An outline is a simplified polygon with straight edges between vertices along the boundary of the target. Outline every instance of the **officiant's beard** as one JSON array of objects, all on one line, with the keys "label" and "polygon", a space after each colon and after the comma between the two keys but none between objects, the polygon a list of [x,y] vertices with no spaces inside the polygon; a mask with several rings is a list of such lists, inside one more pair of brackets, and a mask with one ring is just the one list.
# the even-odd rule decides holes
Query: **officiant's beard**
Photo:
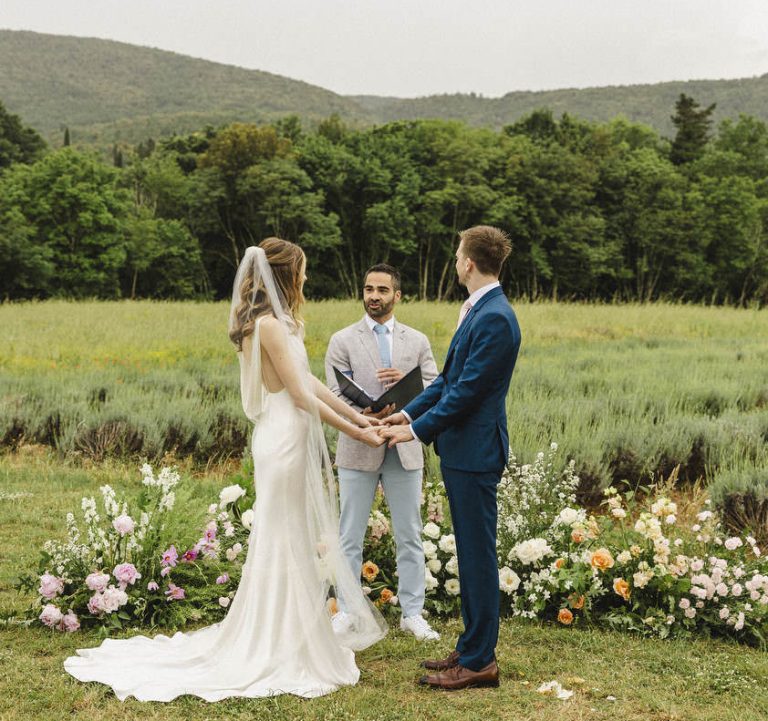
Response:
[{"label": "officiant's beard", "polygon": [[395,304],[394,299],[388,303],[381,301],[378,302],[378,306],[371,308],[370,301],[364,301],[364,308],[366,312],[371,318],[376,319],[387,316],[392,313]]}]

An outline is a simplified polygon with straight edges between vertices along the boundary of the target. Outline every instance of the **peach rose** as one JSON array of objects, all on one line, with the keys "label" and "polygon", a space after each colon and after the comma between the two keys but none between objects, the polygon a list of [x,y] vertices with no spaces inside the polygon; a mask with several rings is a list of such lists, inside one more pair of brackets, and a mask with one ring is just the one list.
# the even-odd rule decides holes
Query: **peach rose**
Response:
[{"label": "peach rose", "polygon": [[568,599],[573,609],[578,610],[582,609],[584,607],[585,599],[584,595],[579,595],[577,598],[574,593]]},{"label": "peach rose", "polygon": [[566,608],[561,608],[558,614],[558,621],[564,625],[570,625],[573,621],[573,614],[570,610]]},{"label": "peach rose", "polygon": [[369,583],[373,581],[378,574],[380,569],[376,564],[370,561],[366,561],[362,567],[362,575]]},{"label": "peach rose", "polygon": [[622,578],[616,578],[613,583],[613,588],[614,592],[622,597],[626,601],[630,600],[631,593],[629,585],[627,581]]},{"label": "peach rose", "polygon": [[327,601],[327,609],[331,616],[334,616],[339,611],[338,604],[336,598],[331,597]]},{"label": "peach rose", "polygon": [[586,538],[586,534],[582,528],[575,528],[572,530],[571,537],[572,541],[576,543],[582,543]]},{"label": "peach rose", "polygon": [[554,564],[556,569],[561,569],[565,564],[565,559],[563,558],[558,558],[555,562]]},{"label": "peach rose", "polygon": [[600,571],[604,571],[614,566],[614,560],[609,550],[605,548],[601,548],[594,551],[591,556],[590,561],[592,567]]},{"label": "peach rose", "polygon": [[394,595],[392,591],[388,588],[384,588],[381,592],[379,596],[379,600],[383,603],[388,603]]}]

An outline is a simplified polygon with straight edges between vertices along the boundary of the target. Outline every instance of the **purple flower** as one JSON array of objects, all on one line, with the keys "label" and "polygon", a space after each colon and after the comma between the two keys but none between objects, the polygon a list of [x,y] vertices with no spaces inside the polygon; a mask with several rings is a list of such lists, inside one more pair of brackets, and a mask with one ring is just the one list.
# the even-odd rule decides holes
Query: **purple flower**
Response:
[{"label": "purple flower", "polygon": [[47,572],[40,576],[40,586],[38,590],[41,596],[42,596],[48,600],[54,599],[53,598],[63,591],[63,580]]},{"label": "purple flower", "polygon": [[163,568],[162,568],[160,572],[161,577],[164,577],[170,574],[171,570],[171,566],[167,566]]},{"label": "purple flower", "polygon": [[167,600],[183,600],[185,597],[185,592],[183,588],[177,586],[171,582],[169,582],[168,589],[164,594],[168,597]]},{"label": "purple flower", "polygon": [[137,570],[133,564],[129,563],[124,563],[116,566],[113,571],[114,576],[122,585],[133,585],[137,579],[141,578],[141,574]]},{"label": "purple flower", "polygon": [[178,553],[173,544],[162,554],[162,563],[164,566],[168,566],[172,567],[176,566],[178,558]]},{"label": "purple flower", "polygon": [[185,552],[182,557],[182,562],[191,562],[197,559],[198,555],[198,550],[195,546]]},{"label": "purple flower", "polygon": [[47,604],[43,609],[39,617],[40,621],[44,624],[52,628],[62,621],[63,616],[62,612],[53,604]]},{"label": "purple flower", "polygon": [[158,590],[159,586],[155,581],[150,581],[147,585],[147,590],[151,591],[153,592]]},{"label": "purple flower", "polygon": [[203,536],[203,540],[209,543],[215,542],[217,531],[217,525],[215,521],[211,521],[207,526]]},{"label": "purple flower", "polygon": [[216,583],[221,585],[225,584],[229,582],[229,575],[226,573],[221,575],[216,579]]}]

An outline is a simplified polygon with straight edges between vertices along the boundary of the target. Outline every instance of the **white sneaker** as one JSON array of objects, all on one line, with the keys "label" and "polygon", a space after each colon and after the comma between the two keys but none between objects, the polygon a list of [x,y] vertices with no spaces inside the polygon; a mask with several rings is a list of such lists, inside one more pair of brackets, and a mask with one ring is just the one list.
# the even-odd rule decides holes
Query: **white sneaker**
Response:
[{"label": "white sneaker", "polygon": [[420,614],[415,616],[402,617],[400,623],[400,629],[414,635],[419,640],[439,640],[440,636]]},{"label": "white sneaker", "polygon": [[354,625],[354,620],[353,616],[343,611],[339,611],[331,618],[332,627],[335,634],[340,635],[351,631]]}]

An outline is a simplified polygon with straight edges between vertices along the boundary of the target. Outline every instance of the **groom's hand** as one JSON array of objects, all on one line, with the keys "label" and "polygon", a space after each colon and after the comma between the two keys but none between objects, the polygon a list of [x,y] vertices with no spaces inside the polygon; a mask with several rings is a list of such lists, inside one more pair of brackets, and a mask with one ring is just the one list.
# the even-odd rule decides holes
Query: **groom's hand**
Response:
[{"label": "groom's hand", "polygon": [[382,419],[382,423],[387,425],[394,426],[408,424],[409,422],[406,417],[401,411],[392,415],[387,416]]},{"label": "groom's hand", "polygon": [[414,438],[409,425],[396,425],[386,428],[379,428],[379,435],[384,439],[388,441],[388,447],[391,448],[398,443],[407,442],[413,440]]}]

